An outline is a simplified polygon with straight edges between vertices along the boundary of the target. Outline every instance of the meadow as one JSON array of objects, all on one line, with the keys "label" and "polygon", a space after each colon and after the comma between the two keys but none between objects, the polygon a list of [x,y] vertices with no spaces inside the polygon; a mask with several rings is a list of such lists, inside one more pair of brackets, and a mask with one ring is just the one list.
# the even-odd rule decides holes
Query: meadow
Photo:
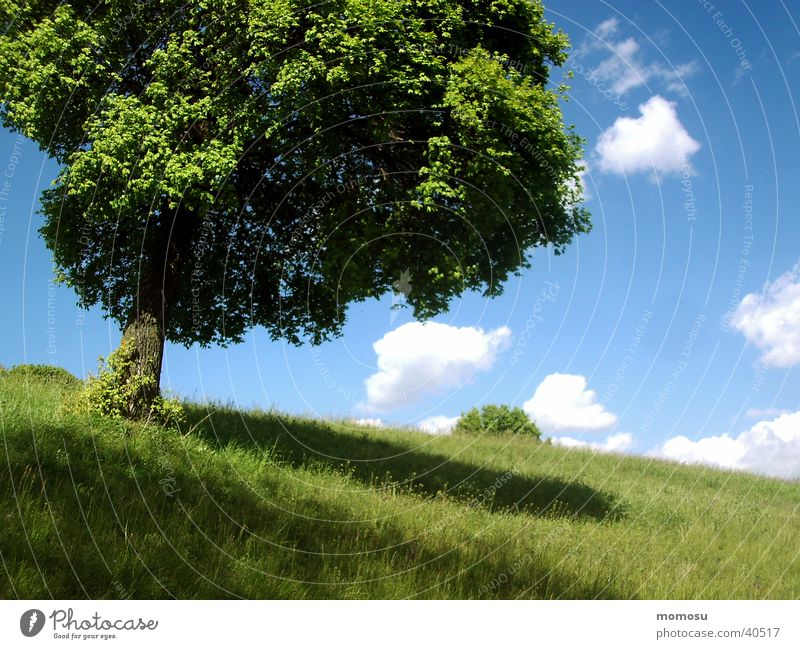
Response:
[{"label": "meadow", "polygon": [[800,598],[800,483],[634,457],[564,448],[515,436],[431,436],[409,430],[386,429],[215,405],[185,404],[189,422],[179,430],[70,412],[63,406],[81,383],[58,376],[9,371],[0,376],[0,499],[0,598],[665,598]]}]

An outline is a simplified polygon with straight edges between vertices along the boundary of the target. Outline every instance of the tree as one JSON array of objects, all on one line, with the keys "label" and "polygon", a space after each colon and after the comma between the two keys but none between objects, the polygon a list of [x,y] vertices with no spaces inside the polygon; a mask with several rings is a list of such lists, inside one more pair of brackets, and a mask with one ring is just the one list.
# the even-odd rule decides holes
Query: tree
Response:
[{"label": "tree", "polygon": [[535,423],[531,421],[523,410],[517,407],[512,408],[506,405],[485,405],[481,409],[473,408],[461,415],[454,428],[454,432],[458,434],[479,435],[486,434],[493,435],[512,434],[517,435],[530,436],[538,440],[541,438],[541,432]]},{"label": "tree", "polygon": [[349,303],[383,295],[406,270],[415,281],[406,301],[420,319],[443,312],[452,298],[470,289],[497,296],[506,278],[529,266],[531,249],[548,244],[559,254],[577,233],[589,231],[589,215],[579,204],[581,139],[563,121],[560,106],[567,87],[547,85],[550,68],[565,62],[568,38],[544,20],[540,2],[527,0],[333,0],[319,4],[293,0],[111,0],[107,2],[6,0],[0,10],[6,30],[0,39],[0,111],[4,125],[33,139],[61,166],[56,182],[42,194],[43,236],[54,257],[59,279],[75,289],[82,307],[98,305],[123,328],[123,341],[132,341],[138,374],[156,378],[142,396],[143,411],[157,394],[165,339],[189,346],[238,342],[250,327],[263,326],[274,339],[317,344],[340,333]]}]

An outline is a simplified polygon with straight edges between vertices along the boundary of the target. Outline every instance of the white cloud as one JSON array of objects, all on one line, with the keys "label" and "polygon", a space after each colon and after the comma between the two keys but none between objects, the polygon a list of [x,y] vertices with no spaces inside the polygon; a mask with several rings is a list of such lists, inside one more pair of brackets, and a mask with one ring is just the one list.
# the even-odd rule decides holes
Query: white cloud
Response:
[{"label": "white cloud", "polygon": [[386,426],[381,418],[360,418],[354,420],[354,423],[358,425],[381,428]]},{"label": "white cloud", "polygon": [[609,40],[620,32],[619,21],[613,16],[596,27],[592,36],[588,38],[582,50],[593,54],[602,49],[608,56],[595,66],[588,68],[587,80],[606,86],[619,95],[644,85],[659,82],[668,90],[685,96],[687,92],[684,82],[700,70],[695,62],[690,62],[674,65],[667,65],[658,61],[649,62],[645,60],[640,43],[635,38],[630,37],[615,41]]},{"label": "white cloud", "polygon": [[601,452],[611,452],[622,453],[630,449],[634,442],[634,436],[629,433],[619,433],[609,436],[604,443],[589,442],[569,437],[559,437],[551,438],[553,444],[566,447],[577,448],[587,448]]},{"label": "white cloud", "polygon": [[617,18],[612,16],[598,25],[594,30],[595,36],[599,39],[605,39],[617,32],[619,28],[619,22]]},{"label": "white cloud", "polygon": [[611,90],[620,95],[647,82],[647,72],[639,66],[633,64],[632,57],[639,51],[639,45],[633,38],[629,38],[614,45],[614,53],[594,67],[587,78],[610,83]]},{"label": "white cloud", "polygon": [[735,437],[726,434],[704,438],[694,441],[682,436],[672,438],[649,454],[656,456],[687,463],[707,464],[726,468],[743,470],[771,476],[792,479],[800,478],[800,412],[781,415],[777,419],[760,421],[751,428]]},{"label": "white cloud", "polygon": [[596,393],[592,390],[587,390],[587,381],[585,376],[555,373],[547,376],[540,384],[531,399],[523,403],[523,409],[544,432],[573,431],[598,431],[612,427],[617,421],[617,417],[596,401]]},{"label": "white cloud", "polygon": [[449,417],[442,415],[438,415],[429,417],[419,422],[418,427],[424,432],[434,435],[446,435],[451,433],[454,427],[460,418],[459,416]]},{"label": "white cloud", "polygon": [[731,326],[742,333],[748,340],[763,351],[762,360],[765,364],[778,367],[788,367],[800,361],[800,267],[796,267],[793,271],[787,272],[771,283],[767,283],[762,293],[746,295],[736,309],[731,320]]},{"label": "white cloud", "polygon": [[378,371],[365,381],[367,400],[363,407],[372,411],[384,411],[414,403],[429,394],[435,394],[447,388],[460,387],[469,381],[476,372],[490,369],[500,352],[509,346],[512,331],[507,327],[501,327],[487,333],[476,327],[457,327],[435,322],[411,322],[389,332],[373,344],[377,359]]},{"label": "white cloud", "polygon": [[578,183],[568,183],[570,187],[575,189],[578,198],[581,203],[591,199],[592,195],[588,188],[586,177],[590,174],[590,169],[587,161],[581,159],[577,161],[578,166],[583,167],[583,170],[578,173]]},{"label": "white cloud", "polygon": [[783,409],[769,408],[750,408],[745,412],[745,416],[749,418],[763,419],[768,418],[774,418],[784,414],[789,414],[791,411]]},{"label": "white cloud", "polygon": [[633,445],[634,439],[633,435],[630,433],[619,433],[608,437],[606,441],[603,445],[604,450],[616,452],[622,452],[629,449]]},{"label": "white cloud", "polygon": [[636,40],[631,37],[614,45],[614,53],[589,71],[588,80],[596,79],[609,85],[612,91],[620,95],[627,93],[631,90],[655,81],[660,81],[667,90],[683,95],[687,93],[684,80],[690,78],[698,69],[695,63],[685,63],[672,68],[656,63],[644,64],[639,59],[640,46]]},{"label": "white cloud", "polygon": [[665,83],[668,90],[684,95],[688,94],[684,81],[695,74],[699,69],[696,63],[690,62],[675,66],[675,69],[663,69],[657,74]]},{"label": "white cloud", "polygon": [[600,168],[605,171],[624,175],[644,171],[659,173],[681,172],[682,168],[690,167],[689,158],[700,149],[700,144],[691,137],[678,119],[675,104],[657,95],[638,107],[642,116],[636,118],[620,117],[601,135],[595,148]]}]

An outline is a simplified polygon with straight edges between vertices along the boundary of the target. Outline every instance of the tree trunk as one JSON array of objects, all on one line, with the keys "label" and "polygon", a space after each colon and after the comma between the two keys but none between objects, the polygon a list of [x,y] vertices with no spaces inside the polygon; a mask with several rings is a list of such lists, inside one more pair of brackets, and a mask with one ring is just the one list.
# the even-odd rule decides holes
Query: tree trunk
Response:
[{"label": "tree trunk", "polygon": [[149,310],[138,310],[131,318],[123,333],[122,344],[131,343],[133,365],[130,370],[130,375],[127,380],[135,380],[137,385],[141,385],[137,398],[131,403],[129,415],[133,418],[140,418],[148,416],[154,400],[160,393],[160,380],[164,347],[164,335],[159,318]]},{"label": "tree trunk", "polygon": [[122,343],[131,342],[132,362],[126,381],[136,380],[136,386],[142,386],[130,407],[130,416],[138,419],[150,415],[153,400],[160,395],[160,380],[166,333],[166,319],[174,307],[182,265],[187,257],[193,224],[192,216],[181,205],[169,219],[163,216],[170,213],[166,210],[152,227],[148,259],[142,269],[137,296],[123,334]]}]

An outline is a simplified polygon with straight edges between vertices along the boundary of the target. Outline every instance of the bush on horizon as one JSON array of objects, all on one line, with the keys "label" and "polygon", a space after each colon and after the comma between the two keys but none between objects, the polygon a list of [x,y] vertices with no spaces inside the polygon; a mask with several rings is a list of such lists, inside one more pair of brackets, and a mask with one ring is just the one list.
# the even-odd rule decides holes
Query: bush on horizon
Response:
[{"label": "bush on horizon", "polygon": [[462,414],[454,429],[454,433],[474,435],[486,434],[495,435],[516,434],[541,439],[541,432],[537,426],[521,408],[504,405],[485,405],[481,409],[473,408]]},{"label": "bush on horizon", "polygon": [[58,366],[45,364],[20,364],[8,369],[0,366],[0,376],[28,376],[33,378],[62,383],[63,387],[77,387],[83,382],[67,370]]}]

